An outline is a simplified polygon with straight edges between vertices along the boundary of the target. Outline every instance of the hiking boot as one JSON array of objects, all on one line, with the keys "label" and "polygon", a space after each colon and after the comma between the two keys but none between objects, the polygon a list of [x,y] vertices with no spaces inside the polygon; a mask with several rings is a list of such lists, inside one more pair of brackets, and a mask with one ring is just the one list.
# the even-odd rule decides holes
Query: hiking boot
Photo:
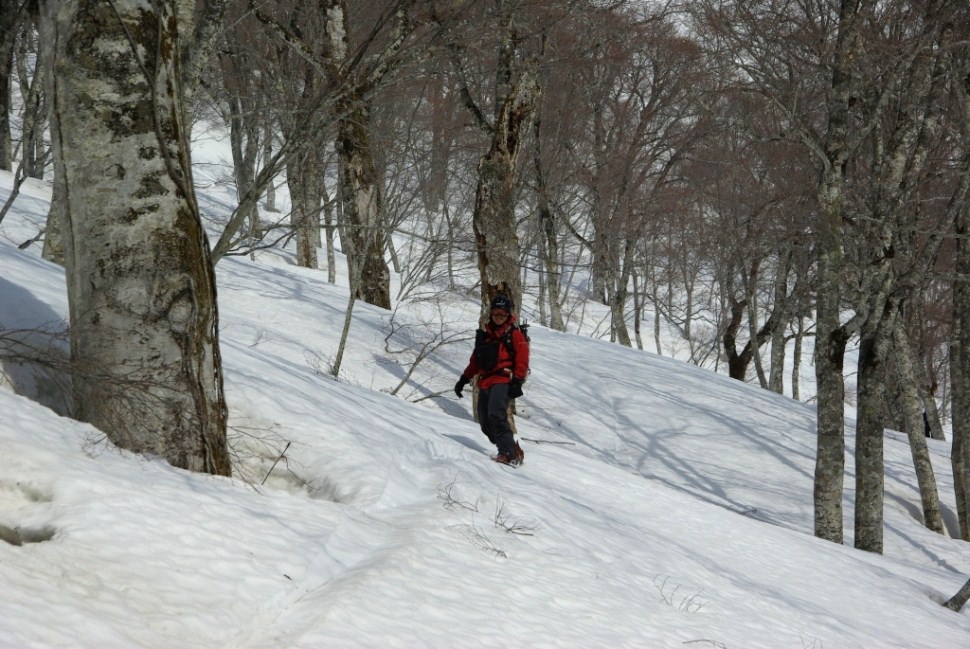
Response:
[{"label": "hiking boot", "polygon": [[500,452],[491,459],[499,463],[515,466],[522,465],[524,458],[524,454],[518,442],[515,440],[513,449],[510,453]]},{"label": "hiking boot", "polygon": [[508,465],[513,465],[518,464],[514,457],[508,454],[504,453],[498,453],[493,459],[495,462]]}]

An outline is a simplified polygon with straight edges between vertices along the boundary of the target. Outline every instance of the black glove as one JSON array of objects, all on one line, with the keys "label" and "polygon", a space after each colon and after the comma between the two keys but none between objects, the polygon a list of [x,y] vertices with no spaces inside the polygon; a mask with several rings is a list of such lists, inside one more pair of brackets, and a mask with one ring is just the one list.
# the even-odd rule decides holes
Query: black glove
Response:
[{"label": "black glove", "polygon": [[462,392],[465,386],[470,383],[470,379],[462,375],[454,387],[454,391],[459,399],[463,397]]},{"label": "black glove", "polygon": [[510,399],[514,399],[523,396],[523,380],[517,377],[513,377],[510,381],[508,395]]}]

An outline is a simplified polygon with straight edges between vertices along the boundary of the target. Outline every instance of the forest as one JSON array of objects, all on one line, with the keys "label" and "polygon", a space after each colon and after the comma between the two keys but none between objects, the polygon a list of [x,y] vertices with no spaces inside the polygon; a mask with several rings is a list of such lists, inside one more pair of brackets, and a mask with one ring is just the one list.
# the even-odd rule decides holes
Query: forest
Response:
[{"label": "forest", "polygon": [[[14,189],[0,213],[3,220],[26,178],[50,180],[54,198],[46,227],[29,242],[66,269],[71,315],[69,338],[75,417],[99,426],[121,447],[158,454],[186,469],[228,475],[214,268],[222,258],[294,242],[297,264],[334,275],[338,253],[346,258],[354,298],[385,309],[441,291],[467,292],[487,302],[500,291],[533,308],[537,324],[569,332],[593,302],[609,307],[596,335],[623,345],[670,355],[660,344],[660,325],[678,330],[685,360],[799,399],[802,348],[813,349],[818,431],[814,500],[816,537],[842,542],[846,400],[857,407],[855,546],[882,552],[883,437],[886,427],[907,433],[918,475],[926,526],[943,534],[939,500],[925,439],[950,434],[961,536],[970,541],[970,325],[970,244],[970,6],[958,0],[708,0],[657,2],[619,0],[0,0],[0,168],[14,173]],[[228,219],[214,219],[195,196],[192,138],[208,131],[228,134],[233,164],[224,179],[238,197]],[[461,268],[477,269],[477,285],[461,285]],[[849,348],[858,349],[856,367],[845,366]],[[846,393],[847,373],[854,374],[856,390]],[[651,311],[653,331],[640,327]]]}]

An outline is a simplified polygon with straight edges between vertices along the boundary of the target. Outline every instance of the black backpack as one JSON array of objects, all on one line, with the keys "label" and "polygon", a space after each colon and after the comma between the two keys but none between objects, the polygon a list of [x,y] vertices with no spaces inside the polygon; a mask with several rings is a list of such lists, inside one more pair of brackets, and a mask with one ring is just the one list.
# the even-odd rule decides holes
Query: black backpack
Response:
[{"label": "black backpack", "polygon": [[480,370],[487,373],[494,370],[498,363],[499,351],[499,344],[503,343],[508,351],[514,364],[515,352],[512,340],[512,332],[517,329],[522,332],[528,345],[530,341],[528,333],[528,323],[513,324],[503,338],[486,341],[486,331],[482,329],[476,330],[476,340],[474,354],[476,364]]}]

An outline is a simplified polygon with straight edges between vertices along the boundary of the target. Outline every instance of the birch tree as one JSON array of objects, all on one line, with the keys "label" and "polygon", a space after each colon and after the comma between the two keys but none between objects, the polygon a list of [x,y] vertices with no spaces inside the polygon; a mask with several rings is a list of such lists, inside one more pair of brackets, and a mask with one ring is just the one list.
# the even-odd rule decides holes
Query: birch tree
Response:
[{"label": "birch tree", "polygon": [[237,7],[232,7],[233,13],[227,17],[231,27],[225,31],[224,41],[217,55],[217,82],[209,85],[208,91],[224,123],[228,124],[230,147],[233,165],[232,175],[239,204],[246,204],[241,218],[247,222],[249,245],[251,250],[259,243],[261,233],[257,203],[245,200],[246,195],[252,190],[255,183],[260,153],[265,161],[272,158],[272,147],[266,148],[273,131],[273,115],[270,109],[270,95],[282,85],[279,79],[260,64],[271,58],[271,51],[260,38],[253,20]]},{"label": "birch tree", "polygon": [[180,51],[179,3],[175,1],[123,0],[47,0],[42,3],[45,41],[51,44],[49,76],[55,173],[63,189],[56,215],[63,229],[70,312],[76,416],[97,426],[119,447],[156,455],[181,468],[225,475],[231,473],[226,441],[226,409],[219,346],[215,278],[192,184]]},{"label": "birch tree", "polygon": [[[340,198],[346,225],[341,243],[345,246],[354,295],[369,303],[390,309],[390,276],[384,254],[387,233],[382,208],[383,192],[381,172],[376,165],[370,128],[374,96],[406,59],[422,52],[419,11],[414,0],[394,0],[349,5],[345,0],[320,0],[291,7],[269,3],[254,8],[256,16],[287,46],[306,68],[303,88],[317,88],[305,96],[294,133],[305,133],[301,143],[290,137],[277,154],[283,159],[294,156],[301,147],[322,148],[320,134],[336,130],[335,145],[339,168]],[[319,213],[320,190],[311,188],[315,213]],[[298,23],[311,20],[316,29],[301,29]]]},{"label": "birch tree", "polygon": [[12,90],[12,77],[17,35],[26,12],[24,0],[0,0],[0,169],[9,171],[12,167],[13,153],[11,134]]}]

